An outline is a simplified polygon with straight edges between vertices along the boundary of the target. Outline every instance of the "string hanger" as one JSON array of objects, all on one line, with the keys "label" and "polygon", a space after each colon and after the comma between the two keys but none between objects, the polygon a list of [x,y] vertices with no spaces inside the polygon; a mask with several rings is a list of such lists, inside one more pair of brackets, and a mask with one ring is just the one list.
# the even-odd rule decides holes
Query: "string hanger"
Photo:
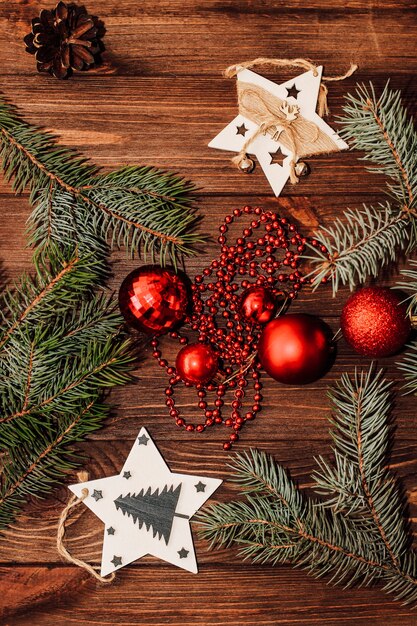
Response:
[{"label": "string hanger", "polygon": [[[251,69],[255,67],[280,67],[278,68],[290,67],[303,69],[307,71],[312,71],[314,76],[318,77],[318,70],[317,66],[307,59],[298,58],[292,59],[279,59],[260,57],[251,61],[247,61],[229,66],[224,72],[224,77],[231,78],[237,75],[241,69]],[[321,117],[329,115],[329,110],[327,100],[328,88],[325,82],[340,81],[349,77],[358,69],[358,65],[351,63],[349,69],[343,74],[335,76],[322,76],[318,99],[318,113]]]},{"label": "string hanger", "polygon": [[[66,506],[62,511],[58,524],[57,535],[57,540],[56,544],[58,553],[67,561],[84,569],[100,582],[105,583],[109,583],[113,581],[115,577],[114,572],[106,577],[101,576],[98,571],[100,568],[93,566],[80,559],[71,555],[68,551],[64,544],[64,540],[66,524],[70,511],[82,503],[89,494],[88,488],[83,488],[81,498],[74,495],[70,498]],[[88,472],[78,472],[77,477],[79,482],[86,482],[88,479]]]}]

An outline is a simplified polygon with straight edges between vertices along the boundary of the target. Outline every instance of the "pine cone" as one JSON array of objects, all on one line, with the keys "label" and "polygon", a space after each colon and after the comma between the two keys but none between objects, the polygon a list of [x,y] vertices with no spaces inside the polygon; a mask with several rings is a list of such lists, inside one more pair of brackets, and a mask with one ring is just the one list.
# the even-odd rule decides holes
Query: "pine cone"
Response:
[{"label": "pine cone", "polygon": [[65,4],[61,0],[53,10],[41,10],[39,17],[32,19],[32,32],[24,37],[27,52],[36,56],[38,72],[47,72],[60,79],[68,78],[74,70],[88,70],[100,61],[100,54],[105,49],[101,40],[105,31],[103,24],[94,16],[88,15],[85,7],[72,4]]}]

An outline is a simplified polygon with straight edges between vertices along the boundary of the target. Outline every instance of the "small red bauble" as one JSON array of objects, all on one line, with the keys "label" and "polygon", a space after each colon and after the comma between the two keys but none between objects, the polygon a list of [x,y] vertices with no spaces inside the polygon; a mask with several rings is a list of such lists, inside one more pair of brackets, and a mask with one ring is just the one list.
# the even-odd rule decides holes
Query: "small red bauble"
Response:
[{"label": "small red bauble", "polygon": [[183,381],[193,384],[204,384],[211,380],[218,370],[218,358],[216,354],[209,345],[201,343],[195,343],[186,346],[179,351],[176,360],[176,366],[177,372]]},{"label": "small red bauble", "polygon": [[270,290],[261,286],[252,286],[244,291],[241,297],[240,304],[240,313],[243,318],[258,324],[264,324],[268,322],[273,318],[276,308],[276,302],[274,297]]},{"label": "small red bauble", "polygon": [[325,373],[331,364],[333,349],[330,338],[330,330],[322,320],[316,317],[305,314],[287,314],[268,323],[261,336],[258,345],[258,356],[263,367],[270,376],[279,382],[289,384],[306,384],[318,379]]},{"label": "small red bauble", "polygon": [[370,287],[361,289],[349,297],[342,311],[341,320],[341,329],[346,340],[358,354],[376,357],[382,357],[394,354],[402,348],[407,340],[411,330],[411,324],[407,314],[407,307],[401,303],[402,298],[399,294],[388,288],[378,287]]},{"label": "small red bauble", "polygon": [[127,323],[137,329],[149,334],[158,335],[168,332],[184,319],[188,303],[187,289],[183,279],[172,270],[155,266],[144,266],[133,271],[124,279],[119,292],[119,305],[121,312]]}]

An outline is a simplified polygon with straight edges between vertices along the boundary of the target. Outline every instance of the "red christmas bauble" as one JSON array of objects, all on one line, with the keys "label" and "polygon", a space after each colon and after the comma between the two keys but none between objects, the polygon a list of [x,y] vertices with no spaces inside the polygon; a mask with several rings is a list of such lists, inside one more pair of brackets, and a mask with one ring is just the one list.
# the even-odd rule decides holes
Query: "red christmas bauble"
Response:
[{"label": "red christmas bauble", "polygon": [[306,384],[318,379],[326,372],[330,365],[332,360],[333,347],[331,341],[331,331],[321,319],[307,314],[287,314],[273,320],[267,324],[260,338],[258,345],[258,355],[262,366],[269,375],[279,382],[289,384]]},{"label": "red christmas bauble", "polygon": [[158,335],[168,332],[183,320],[186,313],[188,302],[187,288],[183,279],[173,271],[167,268],[149,265],[141,267],[133,271],[124,279],[119,292],[119,306],[122,314],[128,324],[139,330],[152,335]]},{"label": "red christmas bauble", "polygon": [[211,380],[218,370],[218,358],[216,354],[209,345],[201,343],[194,343],[186,346],[179,351],[176,360],[176,368],[178,374],[184,382],[188,382],[192,384],[204,384]]},{"label": "red christmas bauble", "polygon": [[378,287],[368,287],[359,290],[349,297],[343,308],[341,318],[341,329],[346,340],[358,354],[376,357],[382,357],[394,354],[402,348],[408,339],[411,329],[411,322],[407,315],[407,307],[401,303],[402,298],[399,294],[388,288]]},{"label": "red christmas bauble", "polygon": [[268,322],[273,318],[276,308],[276,301],[270,290],[261,286],[252,286],[245,290],[242,295],[239,306],[241,317],[258,324],[264,324]]}]

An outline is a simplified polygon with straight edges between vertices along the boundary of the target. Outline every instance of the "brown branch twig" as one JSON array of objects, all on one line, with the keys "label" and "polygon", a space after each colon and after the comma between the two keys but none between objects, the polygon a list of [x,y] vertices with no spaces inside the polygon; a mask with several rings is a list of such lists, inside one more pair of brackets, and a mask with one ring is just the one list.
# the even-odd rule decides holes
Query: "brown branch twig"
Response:
[{"label": "brown branch twig", "polygon": [[24,401],[22,407],[22,411],[26,410],[28,404],[31,386],[32,373],[33,369],[34,346],[34,341],[31,344],[29,355],[28,371],[26,385],[26,389]]}]

